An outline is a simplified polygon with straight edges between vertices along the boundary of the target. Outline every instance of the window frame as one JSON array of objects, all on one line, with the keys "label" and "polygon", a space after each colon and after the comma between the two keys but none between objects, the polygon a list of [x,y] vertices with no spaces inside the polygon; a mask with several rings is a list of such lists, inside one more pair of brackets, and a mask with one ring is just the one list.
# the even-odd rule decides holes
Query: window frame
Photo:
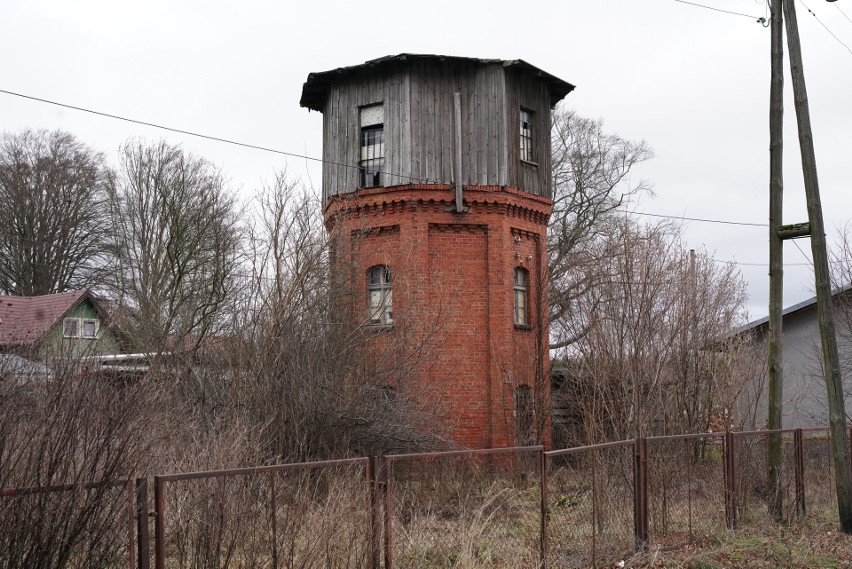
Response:
[{"label": "window frame", "polygon": [[[67,317],[63,319],[62,328],[63,326],[63,338],[79,338],[81,333],[80,326],[81,326],[80,319],[75,317]],[[69,332],[69,323],[74,325],[73,332]]]},{"label": "window frame", "polygon": [[[513,273],[513,320],[516,328],[527,329],[531,328],[529,313],[529,271],[523,267],[515,267]],[[520,283],[518,276],[522,277]]]},{"label": "window frame", "polygon": [[384,113],[383,102],[359,107],[359,115],[358,188],[384,187],[384,167],[385,153],[384,130]]},{"label": "window frame", "polygon": [[[99,335],[99,331],[100,325],[99,319],[89,318],[81,318],[79,330],[80,334],[80,338],[87,339],[97,339]],[[93,324],[93,331],[92,335],[86,335],[86,324]]]},{"label": "window frame", "polygon": [[521,161],[530,164],[537,165],[534,140],[535,126],[535,119],[536,113],[531,109],[521,106],[519,113],[519,156]]},{"label": "window frame", "polygon": [[[62,328],[63,338],[68,339],[76,339],[93,340],[99,338],[100,322],[99,318],[73,317],[65,317],[62,322]],[[94,324],[94,330],[93,335],[86,335],[84,327],[88,324]],[[73,332],[69,332],[69,324],[74,326]]]},{"label": "window frame", "polygon": [[[368,324],[372,326],[393,326],[393,278],[391,269],[386,264],[372,265],[367,271],[367,304]],[[374,274],[379,277],[374,282]],[[374,302],[374,298],[378,298],[378,302]]]}]

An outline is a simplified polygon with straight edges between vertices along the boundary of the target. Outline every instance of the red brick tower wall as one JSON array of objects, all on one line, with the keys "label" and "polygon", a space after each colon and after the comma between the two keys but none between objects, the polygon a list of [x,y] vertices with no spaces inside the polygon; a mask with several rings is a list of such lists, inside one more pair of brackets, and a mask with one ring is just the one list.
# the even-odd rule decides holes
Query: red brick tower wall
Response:
[{"label": "red brick tower wall", "polygon": [[[377,264],[389,266],[393,274],[393,323],[369,340],[377,347],[390,347],[404,335],[406,344],[428,346],[415,373],[405,380],[414,382],[431,404],[447,428],[449,438],[463,448],[507,447],[541,440],[547,447],[551,446],[548,329],[546,302],[546,228],[552,205],[551,200],[507,187],[465,186],[464,193],[465,213],[451,212],[454,195],[451,185],[407,185],[364,189],[331,199],[325,209],[326,222],[331,235],[345,247],[336,251],[332,264],[354,285],[353,314],[368,317],[366,271]],[[514,269],[521,266],[528,271],[529,326],[514,325]],[[527,385],[533,398],[526,421],[531,424],[533,440],[519,440],[516,394],[521,385]]]}]

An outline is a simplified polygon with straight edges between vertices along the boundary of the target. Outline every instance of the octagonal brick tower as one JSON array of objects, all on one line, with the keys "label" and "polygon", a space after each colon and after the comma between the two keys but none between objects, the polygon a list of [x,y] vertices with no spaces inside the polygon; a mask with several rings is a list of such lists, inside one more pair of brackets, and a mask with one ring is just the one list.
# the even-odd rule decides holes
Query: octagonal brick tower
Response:
[{"label": "octagonal brick tower", "polygon": [[416,350],[419,360],[404,380],[415,385],[444,421],[443,429],[460,447],[489,448],[536,443],[550,444],[550,413],[548,327],[544,290],[547,271],[546,230],[551,210],[550,142],[551,108],[575,87],[521,60],[505,61],[431,55],[401,54],[329,71],[310,74],[303,88],[300,105],[323,113],[323,193],[325,221],[333,241],[332,269],[355,290],[347,307],[363,327],[376,329],[370,349]]}]

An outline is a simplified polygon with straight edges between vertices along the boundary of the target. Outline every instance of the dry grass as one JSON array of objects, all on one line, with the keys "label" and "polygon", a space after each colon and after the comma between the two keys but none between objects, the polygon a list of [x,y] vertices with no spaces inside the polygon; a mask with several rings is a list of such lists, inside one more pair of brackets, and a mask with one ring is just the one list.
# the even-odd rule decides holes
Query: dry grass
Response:
[{"label": "dry grass", "polygon": [[839,532],[836,524],[804,521],[787,527],[767,526],[751,528],[747,530],[714,534],[690,540],[688,536],[671,534],[644,554],[637,554],[626,560],[625,567],[636,568],[666,568],[705,569],[740,568],[852,568],[852,536]]}]

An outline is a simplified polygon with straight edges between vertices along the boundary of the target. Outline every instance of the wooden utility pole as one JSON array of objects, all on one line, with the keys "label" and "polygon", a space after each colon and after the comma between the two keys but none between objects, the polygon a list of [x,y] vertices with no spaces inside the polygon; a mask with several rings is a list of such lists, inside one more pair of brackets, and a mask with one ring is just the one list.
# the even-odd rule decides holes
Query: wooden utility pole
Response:
[{"label": "wooden utility pole", "polygon": [[[771,4],[771,74],[769,123],[770,139],[769,216],[769,304],[768,327],[768,406],[767,429],[782,429],[783,383],[782,346],[783,302],[783,241],[779,233],[782,224],[783,178],[783,37],[782,0],[774,0]],[[783,515],[782,490],[782,439],[780,434],[773,434],[767,438],[767,456],[768,478],[770,493],[769,510],[774,519],[781,521]]]},{"label": "wooden utility pole", "polygon": [[787,36],[792,80],[809,221],[817,298],[817,307],[823,359],[822,365],[827,391],[831,440],[835,471],[836,490],[841,528],[844,533],[852,534],[852,472],[847,435],[845,409],[832,305],[831,287],[827,256],[827,248],[820,200],[815,157],[796,15],[794,1],[788,0],[783,7]]}]

